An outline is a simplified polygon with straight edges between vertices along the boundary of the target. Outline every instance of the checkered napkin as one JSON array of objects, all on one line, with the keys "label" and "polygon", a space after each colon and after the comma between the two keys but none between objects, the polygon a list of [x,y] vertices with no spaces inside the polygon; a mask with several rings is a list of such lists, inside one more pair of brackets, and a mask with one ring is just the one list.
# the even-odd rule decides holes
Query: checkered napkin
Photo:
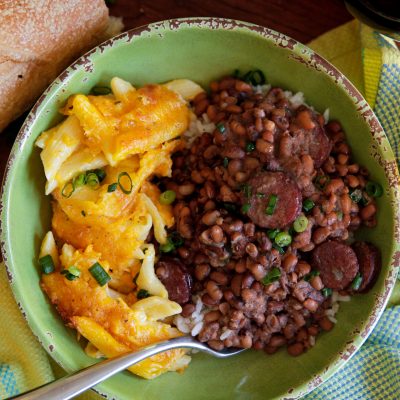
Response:
[{"label": "checkered napkin", "polygon": [[[400,52],[394,48],[392,42],[354,21],[325,34],[309,45],[329,60],[345,73],[364,94],[373,107],[384,128],[399,161],[400,120]],[[306,396],[306,400],[361,400],[400,399],[400,284],[398,283],[387,309],[369,338],[358,352],[346,365],[327,382]],[[41,385],[65,374],[48,357],[28,328],[15,302],[8,284],[4,265],[0,264],[0,349],[0,399],[12,396]],[[102,398],[90,391],[78,397],[81,400],[98,400]]]}]

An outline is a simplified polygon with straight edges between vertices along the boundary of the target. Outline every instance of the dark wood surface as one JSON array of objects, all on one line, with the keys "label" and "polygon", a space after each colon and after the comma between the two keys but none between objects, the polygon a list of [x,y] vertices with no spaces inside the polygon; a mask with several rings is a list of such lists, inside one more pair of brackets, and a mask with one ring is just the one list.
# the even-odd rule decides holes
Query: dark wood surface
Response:
[{"label": "dark wood surface", "polygon": [[[258,24],[277,30],[305,43],[325,32],[348,21],[352,18],[345,8],[343,1],[339,0],[196,0],[114,0],[114,4],[109,7],[111,15],[123,17],[125,28],[130,29],[145,24],[165,19],[195,16],[211,16],[237,19]],[[15,137],[23,121],[23,116],[0,134],[0,179],[3,175],[5,165]]]}]

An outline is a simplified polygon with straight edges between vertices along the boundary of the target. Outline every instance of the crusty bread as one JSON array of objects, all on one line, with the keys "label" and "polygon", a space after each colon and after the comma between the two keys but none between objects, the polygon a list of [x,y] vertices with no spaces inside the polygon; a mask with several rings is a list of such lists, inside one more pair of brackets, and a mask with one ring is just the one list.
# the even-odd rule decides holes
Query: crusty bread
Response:
[{"label": "crusty bread", "polygon": [[104,33],[108,26],[108,10],[103,0],[0,0],[0,133],[6,125],[27,109],[36,99],[53,79],[72,61],[82,53],[104,39]]}]

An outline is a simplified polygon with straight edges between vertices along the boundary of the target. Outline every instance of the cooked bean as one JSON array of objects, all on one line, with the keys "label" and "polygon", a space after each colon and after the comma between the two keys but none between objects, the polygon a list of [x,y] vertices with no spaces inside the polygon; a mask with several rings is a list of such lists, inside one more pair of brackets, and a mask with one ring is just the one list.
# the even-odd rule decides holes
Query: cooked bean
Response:
[{"label": "cooked bean", "polygon": [[252,340],[251,336],[247,335],[240,337],[240,341],[241,347],[246,348],[251,348],[252,346]]},{"label": "cooked bean", "polygon": [[253,258],[256,258],[258,254],[258,250],[256,245],[252,243],[248,243],[246,246],[245,250],[248,255]]},{"label": "cooked bean", "polygon": [[293,271],[298,261],[298,258],[292,253],[288,253],[284,258],[282,262],[282,265],[284,269],[286,272],[290,272]]},{"label": "cooked bean", "polygon": [[307,275],[311,270],[311,265],[304,261],[300,261],[297,263],[296,270],[297,274],[301,277]]},{"label": "cooked bean", "polygon": [[334,325],[335,324],[326,317],[325,317],[318,321],[321,328],[325,331],[329,331],[333,329]]},{"label": "cooked bean", "polygon": [[266,154],[270,154],[273,152],[274,148],[274,146],[269,142],[263,139],[257,139],[256,142],[256,149],[261,153]]},{"label": "cooked bean", "polygon": [[375,204],[371,203],[361,209],[360,215],[362,220],[367,220],[374,216],[376,212],[376,208]]},{"label": "cooked bean", "polygon": [[204,304],[208,306],[213,306],[219,303],[217,299],[213,299],[208,293],[204,293],[201,299]]},{"label": "cooked bean", "polygon": [[316,301],[310,298],[306,300],[305,300],[303,304],[305,308],[309,310],[311,312],[316,312],[319,306],[319,303]]},{"label": "cooked bean", "polygon": [[357,188],[355,187],[359,186],[359,180],[356,176],[352,175],[347,175],[347,179],[348,185],[352,188]]},{"label": "cooked bean", "polygon": [[218,320],[221,316],[221,313],[218,311],[210,311],[204,315],[204,321],[207,323],[213,322]]},{"label": "cooked bean", "polygon": [[225,285],[227,284],[229,279],[226,273],[222,271],[212,271],[209,277],[219,285]]},{"label": "cooked bean", "polygon": [[210,268],[209,264],[197,264],[195,268],[195,276],[197,280],[201,281],[205,279],[209,274],[210,272]]},{"label": "cooked bean", "polygon": [[319,244],[323,242],[329,237],[330,233],[330,228],[328,227],[320,227],[315,230],[312,237],[313,237],[313,241],[317,244]]},{"label": "cooked bean", "polygon": [[302,343],[296,343],[289,345],[287,348],[287,350],[290,355],[295,357],[301,355],[304,351],[304,347]]},{"label": "cooked bean", "polygon": [[319,290],[323,289],[324,285],[320,277],[318,276],[314,276],[310,281],[310,283],[314,289]]},{"label": "cooked bean", "polygon": [[212,210],[214,211],[210,211],[203,215],[202,220],[202,222],[206,225],[210,226],[215,224],[217,220],[217,219],[220,215],[220,212],[217,210]]},{"label": "cooked bean", "polygon": [[224,237],[223,231],[221,227],[217,225],[215,225],[211,228],[211,232],[210,235],[214,242],[219,243],[223,241]]},{"label": "cooked bean", "polygon": [[192,194],[194,191],[195,187],[193,184],[189,183],[185,184],[178,187],[178,191],[182,196],[186,196]]},{"label": "cooked bean", "polygon": [[342,209],[343,214],[350,214],[351,210],[352,201],[348,194],[344,194],[340,196],[341,209]]},{"label": "cooked bean", "polygon": [[194,311],[195,311],[195,307],[194,304],[190,303],[186,303],[182,308],[182,315],[183,317],[187,317],[191,316]]}]

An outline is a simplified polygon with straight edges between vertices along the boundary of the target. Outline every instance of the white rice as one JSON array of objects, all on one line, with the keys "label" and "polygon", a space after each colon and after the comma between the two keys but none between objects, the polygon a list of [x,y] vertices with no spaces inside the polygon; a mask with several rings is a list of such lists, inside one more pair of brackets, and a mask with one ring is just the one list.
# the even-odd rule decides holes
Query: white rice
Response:
[{"label": "white rice", "polygon": [[199,322],[195,325],[191,331],[191,335],[194,336],[198,335],[202,329],[204,324],[204,323],[205,322],[201,321]]},{"label": "white rice", "polygon": [[233,332],[232,330],[228,329],[225,327],[223,328],[223,332],[220,336],[220,340],[222,340],[222,341],[228,338]]},{"label": "white rice", "polygon": [[311,335],[309,337],[309,343],[312,348],[315,344],[316,342],[316,337]]},{"label": "white rice", "polygon": [[324,111],[323,115],[325,122],[326,125],[329,122],[330,112],[329,108],[328,108]]},{"label": "white rice", "polygon": [[270,90],[272,86],[269,84],[265,84],[263,85],[259,85],[253,86],[253,89],[255,92],[256,93],[266,94]]},{"label": "white rice", "polygon": [[188,130],[184,134],[184,136],[187,140],[187,147],[190,147],[193,142],[196,138],[200,136],[204,133],[211,133],[215,130],[216,126],[213,122],[212,123],[206,113],[202,114],[202,116],[198,117],[193,113],[191,113],[189,126]]}]

